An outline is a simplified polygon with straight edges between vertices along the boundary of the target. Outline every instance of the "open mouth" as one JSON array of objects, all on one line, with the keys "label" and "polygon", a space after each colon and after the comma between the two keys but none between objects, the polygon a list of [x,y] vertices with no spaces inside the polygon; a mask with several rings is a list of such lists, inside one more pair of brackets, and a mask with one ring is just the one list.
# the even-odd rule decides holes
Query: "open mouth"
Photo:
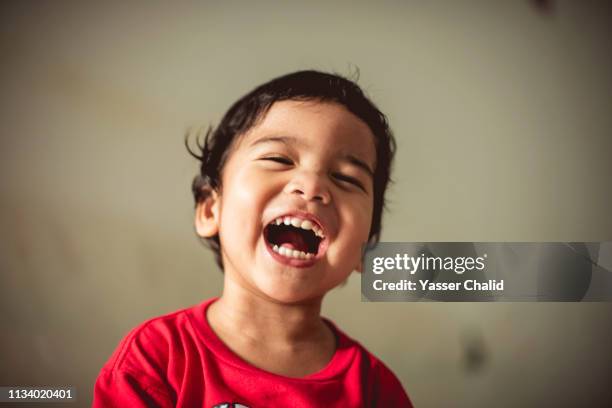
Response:
[{"label": "open mouth", "polygon": [[284,257],[301,260],[310,260],[316,258],[322,251],[322,243],[325,237],[321,227],[311,220],[288,216],[284,216],[276,219],[269,224],[264,230],[264,236],[267,243],[274,252]]}]

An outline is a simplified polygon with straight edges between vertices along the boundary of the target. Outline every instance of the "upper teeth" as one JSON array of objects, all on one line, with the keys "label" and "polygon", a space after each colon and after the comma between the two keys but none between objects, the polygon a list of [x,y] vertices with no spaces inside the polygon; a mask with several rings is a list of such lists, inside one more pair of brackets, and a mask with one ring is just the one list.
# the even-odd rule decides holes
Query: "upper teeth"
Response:
[{"label": "upper teeth", "polygon": [[315,224],[309,220],[305,220],[295,217],[286,216],[284,217],[280,217],[274,220],[274,223],[277,225],[283,224],[288,225],[292,225],[293,227],[300,228],[306,230],[312,230],[316,235],[322,239],[326,238],[325,237],[321,229]]}]

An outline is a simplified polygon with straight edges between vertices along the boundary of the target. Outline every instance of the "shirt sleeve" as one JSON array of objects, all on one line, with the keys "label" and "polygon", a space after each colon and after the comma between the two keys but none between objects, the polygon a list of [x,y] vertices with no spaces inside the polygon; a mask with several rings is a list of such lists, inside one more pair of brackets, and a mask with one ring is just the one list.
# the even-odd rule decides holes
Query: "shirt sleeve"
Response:
[{"label": "shirt sleeve", "polygon": [[161,385],[129,373],[116,370],[114,371],[103,369],[98,377],[94,387],[93,408],[112,407],[132,407],[136,408],[155,407],[165,408],[174,406],[170,397]]},{"label": "shirt sleeve", "polygon": [[108,407],[174,407],[172,392],[167,382],[167,353],[168,347],[166,337],[158,328],[149,323],[144,323],[130,332],[121,342],[101,371],[94,385],[93,408]]},{"label": "shirt sleeve", "polygon": [[393,407],[412,408],[413,406],[408,396],[401,383],[389,368],[379,361],[378,364],[378,383],[377,402],[375,406],[380,408]]}]

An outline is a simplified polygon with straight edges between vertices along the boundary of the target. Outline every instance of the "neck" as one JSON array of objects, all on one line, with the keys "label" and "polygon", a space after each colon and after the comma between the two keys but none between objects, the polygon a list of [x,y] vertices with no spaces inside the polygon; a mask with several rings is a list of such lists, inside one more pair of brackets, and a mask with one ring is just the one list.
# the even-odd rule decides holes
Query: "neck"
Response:
[{"label": "neck", "polygon": [[329,335],[329,329],[322,320],[320,316],[322,301],[322,297],[294,303],[283,303],[260,294],[253,293],[236,283],[226,276],[223,293],[219,300],[212,304],[209,309],[209,319],[214,330],[238,333],[257,343],[274,344],[296,344],[317,340]]}]

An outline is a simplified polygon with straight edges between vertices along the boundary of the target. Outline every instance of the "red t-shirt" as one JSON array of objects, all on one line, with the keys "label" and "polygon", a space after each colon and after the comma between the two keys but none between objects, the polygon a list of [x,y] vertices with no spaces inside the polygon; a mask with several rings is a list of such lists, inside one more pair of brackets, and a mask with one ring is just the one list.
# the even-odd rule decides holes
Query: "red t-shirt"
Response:
[{"label": "red t-shirt", "polygon": [[198,305],[147,321],[130,332],[121,342],[101,371],[95,385],[93,407],[201,407],[208,408],[345,407],[408,407],[412,406],[399,381],[387,367],[358,343],[351,339],[326,320],[335,333],[337,340],[337,350],[328,365],[318,372],[302,378],[291,378],[270,373],[249,364],[236,355],[216,336],[206,320],[206,308],[216,299],[210,299]]}]

